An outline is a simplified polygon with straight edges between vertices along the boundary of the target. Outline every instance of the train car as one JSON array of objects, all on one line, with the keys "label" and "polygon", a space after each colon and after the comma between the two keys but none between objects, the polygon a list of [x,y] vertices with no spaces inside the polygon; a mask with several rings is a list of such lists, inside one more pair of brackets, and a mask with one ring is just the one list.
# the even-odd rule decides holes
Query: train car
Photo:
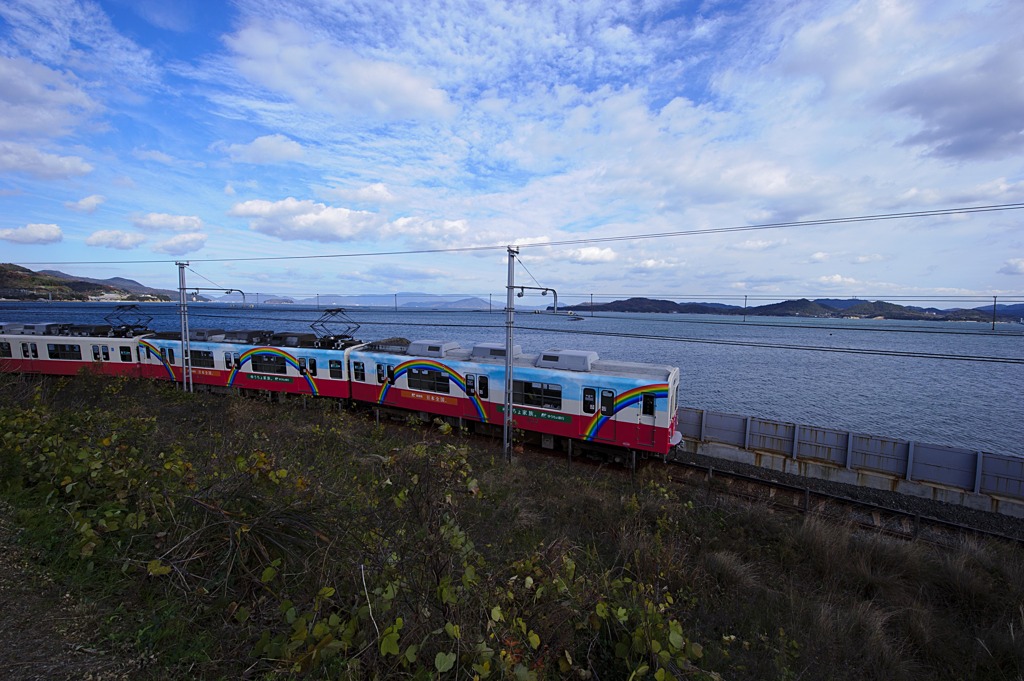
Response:
[{"label": "train car", "polygon": [[[230,389],[345,399],[350,399],[348,366],[346,360],[348,350],[361,344],[350,337],[319,337],[313,334],[287,333],[276,334],[267,330],[228,330],[191,330],[189,345],[192,380],[194,385],[220,389]],[[183,369],[182,354],[183,345],[179,333],[161,333],[142,341],[144,372],[148,377],[181,382]]]},{"label": "train car", "polygon": [[[665,455],[682,438],[676,430],[678,367],[601,360],[594,351],[551,349],[535,355],[523,354],[519,345],[513,348],[512,406],[516,429],[533,436],[544,448],[575,447],[597,452],[619,452],[623,449]],[[503,423],[505,374],[505,346],[486,342],[465,350],[452,342],[426,340],[413,342],[396,339],[363,345],[350,353],[352,399],[387,409],[403,410],[452,419],[475,430],[492,431]]]},{"label": "train car", "polygon": [[149,332],[132,327],[114,327],[107,325],[74,325],[51,323],[17,324],[10,323],[0,325],[0,371],[33,374],[74,376],[84,369],[103,374],[140,377],[140,341]]}]

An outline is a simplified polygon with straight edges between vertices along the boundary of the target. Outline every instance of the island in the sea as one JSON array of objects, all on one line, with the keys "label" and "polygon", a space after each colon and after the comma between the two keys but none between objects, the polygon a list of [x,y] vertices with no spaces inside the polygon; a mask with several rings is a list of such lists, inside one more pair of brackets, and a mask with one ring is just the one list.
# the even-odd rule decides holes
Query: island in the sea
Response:
[{"label": "island in the sea", "polygon": [[999,305],[966,309],[962,308],[944,309],[907,306],[881,301],[871,301],[859,299],[819,299],[811,300],[804,298],[757,306],[746,307],[719,303],[693,302],[678,302],[638,297],[602,303],[586,303],[561,307],[562,310],[580,313],[595,312],[618,312],[657,313],[826,318],[858,318],[908,320],[954,321],[1018,321],[1024,314],[1024,304]]}]

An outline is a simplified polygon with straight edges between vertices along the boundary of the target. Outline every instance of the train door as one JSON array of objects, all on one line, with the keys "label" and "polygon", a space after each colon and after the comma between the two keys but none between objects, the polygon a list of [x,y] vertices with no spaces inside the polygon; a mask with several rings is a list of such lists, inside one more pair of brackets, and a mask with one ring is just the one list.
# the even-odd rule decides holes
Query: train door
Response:
[{"label": "train door", "polygon": [[596,387],[583,387],[583,408],[584,416],[589,418],[585,421],[588,425],[599,416],[604,417],[603,422],[593,435],[593,440],[616,441],[616,424],[614,418],[615,394],[614,390]]},{"label": "train door", "polygon": [[654,394],[646,393],[642,395],[640,406],[640,414],[638,418],[638,431],[637,442],[645,444],[655,444],[656,408],[656,399]]},{"label": "train door", "polygon": [[481,374],[467,374],[465,378],[466,384],[466,394],[468,399],[464,410],[464,416],[473,420],[480,420],[481,416],[477,410],[476,405],[477,400],[482,403],[487,403],[489,394],[489,379],[487,375]]},{"label": "train door", "polygon": [[39,357],[37,344],[33,342],[21,342],[22,356],[24,361],[25,371],[30,372],[34,372],[38,371],[37,361]]}]

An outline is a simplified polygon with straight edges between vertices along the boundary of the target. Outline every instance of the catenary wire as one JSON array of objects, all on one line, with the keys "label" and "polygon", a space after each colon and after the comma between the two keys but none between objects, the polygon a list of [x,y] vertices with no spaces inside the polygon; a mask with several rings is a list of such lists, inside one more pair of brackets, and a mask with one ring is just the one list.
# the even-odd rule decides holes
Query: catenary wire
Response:
[{"label": "catenary wire", "polygon": [[[882,221],[1018,210],[1024,209],[1024,203],[1009,203],[920,211],[900,212],[798,221],[794,221],[640,234],[519,243],[516,248],[533,248],[580,245],[678,237],[685,236],[756,231],[787,228],[848,224],[875,221]],[[469,252],[506,249],[508,245],[490,245],[441,248],[305,255],[299,256],[262,256],[223,258],[193,258],[188,262],[244,262],[323,259]],[[27,265],[114,264],[136,264],[181,262],[181,258],[173,260],[160,259],[106,261],[46,261],[21,263]]]},{"label": "catenary wire", "polygon": [[[566,330],[518,325],[516,329],[523,330],[582,336],[618,337],[639,340],[649,340],[771,349],[838,353],[843,354],[868,355],[909,358],[1012,364],[1024,364],[1024,358],[1003,357],[979,355],[961,355],[950,353],[933,353],[865,348],[844,348],[721,339],[688,338],[672,336],[603,331]],[[363,326],[377,326],[488,329],[498,330],[503,329],[503,325],[452,324],[395,322],[362,322]],[[265,318],[264,321],[281,321]],[[238,317],[225,317],[235,319]]]}]

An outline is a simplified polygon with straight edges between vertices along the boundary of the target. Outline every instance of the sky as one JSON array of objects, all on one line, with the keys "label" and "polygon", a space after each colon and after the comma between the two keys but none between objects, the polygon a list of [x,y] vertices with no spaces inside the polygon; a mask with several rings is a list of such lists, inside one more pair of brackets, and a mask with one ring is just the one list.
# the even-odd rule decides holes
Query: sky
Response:
[{"label": "sky", "polygon": [[[929,0],[483,1],[283,0],[3,0],[0,11],[0,261],[100,278],[124,276],[154,287],[177,288],[177,261],[190,261],[189,284],[297,296],[336,293],[502,294],[508,275],[507,245],[520,246],[516,283],[554,288],[569,303],[574,296],[720,298],[999,296],[1024,300],[1024,211],[1015,210],[738,231],[720,229],[873,215],[1024,203],[1024,3]],[[654,233],[678,236],[611,240]]]}]

